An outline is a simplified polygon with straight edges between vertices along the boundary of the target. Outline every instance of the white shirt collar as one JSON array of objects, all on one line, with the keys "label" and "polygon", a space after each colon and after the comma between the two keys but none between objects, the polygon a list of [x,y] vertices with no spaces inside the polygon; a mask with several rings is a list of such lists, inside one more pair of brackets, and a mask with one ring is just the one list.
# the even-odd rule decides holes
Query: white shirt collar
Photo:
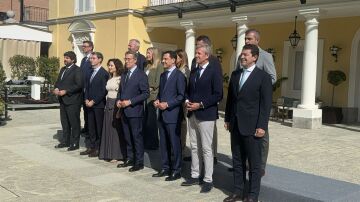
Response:
[{"label": "white shirt collar", "polygon": [[252,67],[246,68],[243,67],[243,69],[249,72],[251,72],[255,69],[256,65],[255,63],[254,65],[250,66]]},{"label": "white shirt collar", "polygon": [[209,62],[208,62],[203,65],[202,66],[199,64],[198,63],[198,67],[201,66],[202,67],[203,71],[209,64]]}]

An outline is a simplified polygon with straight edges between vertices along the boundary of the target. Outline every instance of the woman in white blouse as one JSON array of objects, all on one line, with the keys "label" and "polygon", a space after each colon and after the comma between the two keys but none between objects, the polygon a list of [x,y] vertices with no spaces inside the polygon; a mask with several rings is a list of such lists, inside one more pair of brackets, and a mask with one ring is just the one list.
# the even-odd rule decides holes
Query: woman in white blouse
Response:
[{"label": "woman in white blouse", "polygon": [[118,109],[116,106],[116,100],[120,82],[120,76],[125,70],[122,62],[118,59],[114,58],[109,60],[107,64],[109,72],[111,76],[107,83],[106,88],[108,92],[106,98],[107,100],[104,113],[104,118],[102,134],[99,158],[104,160],[109,161],[114,163],[120,160],[126,159],[126,144],[123,133],[120,118],[116,116]]}]

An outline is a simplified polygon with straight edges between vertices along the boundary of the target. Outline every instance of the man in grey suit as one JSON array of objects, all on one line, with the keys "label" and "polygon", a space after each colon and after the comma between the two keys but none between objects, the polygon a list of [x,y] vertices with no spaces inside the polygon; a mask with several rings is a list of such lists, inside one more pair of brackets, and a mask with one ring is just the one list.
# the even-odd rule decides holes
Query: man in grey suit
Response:
[{"label": "man in grey suit", "polygon": [[[258,59],[256,63],[257,68],[263,70],[269,74],[273,85],[276,81],[276,71],[272,55],[259,47],[260,37],[260,32],[254,29],[250,29],[246,31],[245,36],[245,44],[252,44],[258,46],[259,50],[259,55]],[[265,169],[268,155],[269,147],[269,130],[267,130],[265,135],[262,139],[262,161],[261,168],[262,170],[261,173],[263,177],[265,174]]]}]

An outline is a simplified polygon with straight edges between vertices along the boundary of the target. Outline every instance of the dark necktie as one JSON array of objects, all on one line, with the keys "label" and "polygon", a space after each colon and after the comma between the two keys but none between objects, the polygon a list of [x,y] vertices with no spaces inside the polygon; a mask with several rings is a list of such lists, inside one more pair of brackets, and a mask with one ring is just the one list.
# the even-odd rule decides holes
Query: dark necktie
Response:
[{"label": "dark necktie", "polygon": [[130,75],[130,73],[132,72],[128,71],[125,78],[125,85],[126,85],[129,79]]},{"label": "dark necktie", "polygon": [[62,80],[68,68],[66,66],[62,74],[61,79]]},{"label": "dark necktie", "polygon": [[195,83],[196,82],[197,84],[197,82],[200,78],[201,70],[204,69],[200,66],[199,65],[196,73]]}]

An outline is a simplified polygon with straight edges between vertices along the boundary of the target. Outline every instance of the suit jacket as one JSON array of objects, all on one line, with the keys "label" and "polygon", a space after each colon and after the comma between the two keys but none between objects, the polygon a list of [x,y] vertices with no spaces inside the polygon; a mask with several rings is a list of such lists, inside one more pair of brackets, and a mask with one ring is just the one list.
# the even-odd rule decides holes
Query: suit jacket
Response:
[{"label": "suit jacket", "polygon": [[266,51],[265,51],[259,47],[259,57],[256,63],[256,65],[259,69],[263,70],[268,73],[271,76],[272,82],[273,85],[275,83],[277,79],[276,75],[276,71],[272,55]]},{"label": "suit jacket", "polygon": [[143,117],[144,111],[144,105],[143,107],[144,102],[149,96],[149,88],[148,79],[144,71],[136,67],[136,68],[126,83],[126,76],[129,70],[125,72],[121,75],[122,80],[121,78],[117,100],[129,100],[131,101],[131,105],[123,109],[122,108],[122,112],[128,117],[132,117],[133,118],[138,117]]},{"label": "suit jacket", "polygon": [[142,55],[139,51],[137,54],[137,62],[136,64],[138,68],[144,71],[144,70],[147,65],[147,61],[144,55]]},{"label": "suit jacket", "polygon": [[[63,103],[67,105],[76,104],[81,104],[83,100],[82,96],[84,95],[82,94],[83,88],[83,76],[80,68],[74,64],[68,69],[66,69],[67,67],[66,66],[62,67],[59,73],[57,80],[55,84],[55,88],[57,88],[60,90],[66,90],[66,94],[63,96],[58,96],[60,103]],[[63,74],[63,78],[61,80],[61,78]]]},{"label": "suit jacket", "polygon": [[223,80],[221,67],[214,62],[209,61],[208,67],[206,67],[198,81],[195,82],[196,74],[198,67],[191,70],[188,87],[188,93],[186,97],[190,102],[203,103],[204,109],[199,109],[192,112],[188,111],[188,117],[190,117],[194,112],[197,119],[205,121],[210,121],[218,119],[218,104],[221,100],[223,96],[223,86],[222,82]]},{"label": "suit jacket", "polygon": [[243,69],[238,69],[233,72],[230,79],[225,114],[225,122],[230,122],[230,133],[237,129],[241,135],[254,135],[257,128],[268,129],[268,124],[272,101],[272,89],[271,78],[269,74],[259,68],[255,67],[243,85],[239,92],[239,80],[242,73]]},{"label": "suit jacket", "polygon": [[160,114],[159,115],[161,119],[164,123],[172,123],[176,124],[180,120],[180,116],[182,117],[183,113],[182,112],[182,104],[185,98],[186,83],[186,79],[183,73],[179,70],[175,68],[167,79],[167,72],[162,73],[160,79],[160,86],[157,98],[160,102],[167,102],[168,108],[164,110],[160,110]]},{"label": "suit jacket", "polygon": [[84,82],[83,86],[85,90],[87,83],[88,79],[90,79],[91,74],[92,70],[92,66],[90,62],[90,59],[86,60],[87,59],[86,55],[82,60],[80,66],[83,76],[83,82]]},{"label": "suit jacket", "polygon": [[90,83],[90,80],[92,73],[90,75],[87,81],[87,83],[85,93],[85,99],[88,99],[89,101],[94,100],[95,104],[94,104],[93,108],[104,108],[106,104],[106,97],[107,93],[106,86],[109,76],[108,72],[102,67],[100,67],[100,68]]},{"label": "suit jacket", "polygon": [[150,95],[148,99],[147,100],[148,104],[151,101],[155,100],[157,96],[159,88],[160,80],[160,76],[164,71],[164,67],[160,64],[155,68],[150,69],[148,75],[148,79],[150,90]]}]

